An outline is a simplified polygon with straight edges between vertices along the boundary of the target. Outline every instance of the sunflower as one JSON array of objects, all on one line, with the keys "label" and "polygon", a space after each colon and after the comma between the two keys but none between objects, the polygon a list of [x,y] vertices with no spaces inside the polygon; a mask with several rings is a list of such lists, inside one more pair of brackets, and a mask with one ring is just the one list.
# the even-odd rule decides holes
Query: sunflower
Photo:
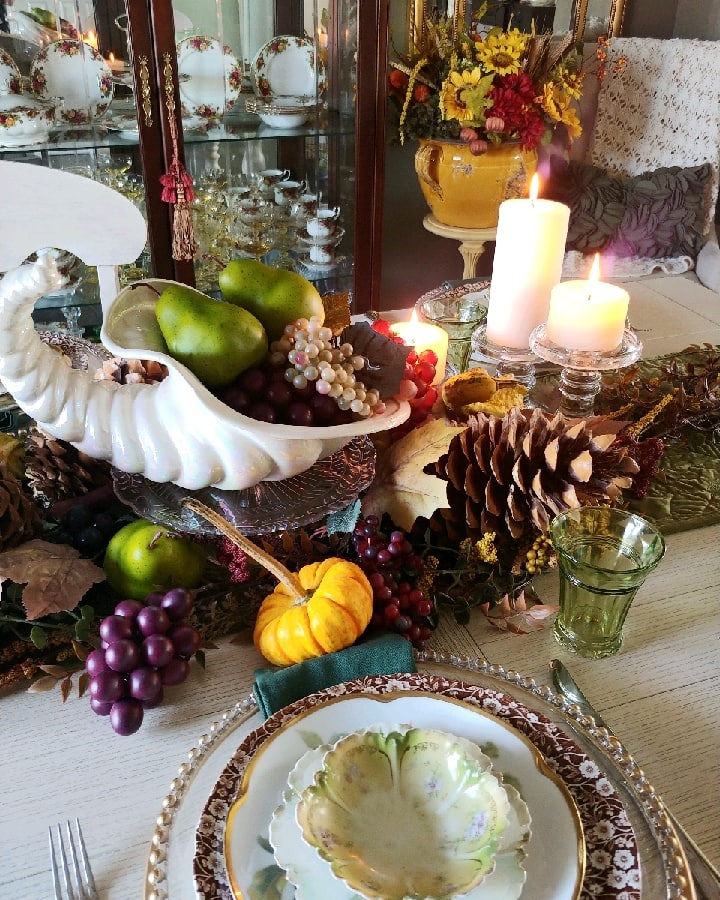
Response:
[{"label": "sunflower", "polygon": [[484,110],[489,104],[488,94],[492,85],[492,77],[488,76],[483,77],[482,72],[478,66],[468,70],[452,70],[442,86],[439,101],[439,109],[444,119],[455,119],[461,122],[474,122],[483,116]]},{"label": "sunflower", "polygon": [[571,140],[580,136],[582,129],[576,109],[571,104],[572,98],[570,94],[560,86],[549,83],[543,86],[543,92],[537,99],[538,103],[552,121],[564,124]]},{"label": "sunflower", "polygon": [[530,35],[523,34],[517,28],[504,32],[500,29],[493,29],[484,40],[475,43],[475,58],[487,72],[491,72],[500,75],[516,74],[523,68],[523,56],[526,51]]}]

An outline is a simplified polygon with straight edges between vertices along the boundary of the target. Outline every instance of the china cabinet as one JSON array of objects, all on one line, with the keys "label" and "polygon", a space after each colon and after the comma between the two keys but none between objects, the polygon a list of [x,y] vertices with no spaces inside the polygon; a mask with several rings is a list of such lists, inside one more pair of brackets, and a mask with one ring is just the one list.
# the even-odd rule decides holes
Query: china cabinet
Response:
[{"label": "china cabinet", "polygon": [[[231,257],[253,255],[273,265],[294,267],[324,292],[347,292],[354,312],[372,308],[379,288],[384,152],[384,103],[387,48],[387,4],[379,0],[277,0],[270,5],[247,0],[139,0],[16,0],[11,8],[10,35],[0,45],[18,59],[22,91],[49,100],[62,88],[54,123],[45,140],[27,145],[0,138],[0,157],[73,170],[104,180],[133,196],[148,222],[148,244],[142,257],[122,275],[127,282],[145,274],[182,281],[210,292],[217,290],[217,272]],[[64,114],[71,89],[93,91],[96,77],[112,83],[112,100],[106,112],[94,106],[71,122]],[[338,210],[332,245],[318,249],[304,222],[318,205]],[[63,40],[79,48],[78,79],[65,58],[52,70],[32,56],[47,45],[64,58]],[[47,303],[66,308],[93,302],[92,275],[87,273],[70,293]],[[267,215],[255,229],[243,216],[242,198],[249,193],[268,202]],[[189,212],[197,247],[177,241],[179,219]],[[257,178],[262,170],[276,170],[289,184],[278,190]],[[185,209],[175,188],[184,167],[192,181]],[[288,116],[288,107],[300,103],[301,115]],[[300,194],[317,195],[309,200],[302,208]]]}]

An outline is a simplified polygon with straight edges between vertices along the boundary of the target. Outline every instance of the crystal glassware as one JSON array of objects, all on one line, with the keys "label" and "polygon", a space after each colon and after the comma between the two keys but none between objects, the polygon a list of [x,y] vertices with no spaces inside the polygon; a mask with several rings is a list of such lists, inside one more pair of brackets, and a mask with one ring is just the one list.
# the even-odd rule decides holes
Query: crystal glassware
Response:
[{"label": "crystal glassware", "polygon": [[568,510],[553,519],[549,533],[558,561],[560,576],[560,592],[559,609],[554,625],[554,636],[561,646],[583,657],[601,658],[613,655],[620,649],[623,638],[623,626],[633,600],[648,575],[660,562],[665,552],[664,537],[652,524],[641,517],[622,510],[605,507],[581,507]]},{"label": "crystal glassware", "polygon": [[442,328],[448,335],[448,351],[446,369],[446,376],[458,374],[467,370],[471,351],[471,338],[474,331],[486,317],[489,289],[488,282],[466,282],[454,287],[446,283],[420,297],[414,306],[419,320],[432,323]]}]

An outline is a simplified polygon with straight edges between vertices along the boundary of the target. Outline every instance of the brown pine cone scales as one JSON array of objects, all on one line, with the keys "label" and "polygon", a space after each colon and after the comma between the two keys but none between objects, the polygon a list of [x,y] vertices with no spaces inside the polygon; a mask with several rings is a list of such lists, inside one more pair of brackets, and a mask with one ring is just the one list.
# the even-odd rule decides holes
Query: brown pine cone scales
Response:
[{"label": "brown pine cone scales", "polygon": [[46,507],[65,499],[81,496],[111,481],[110,465],[107,461],[94,459],[79,451],[70,444],[47,434],[34,425],[27,433],[25,444],[25,474],[29,487],[38,503]]},{"label": "brown pine cone scales", "polygon": [[425,470],[447,481],[448,509],[439,510],[451,540],[478,539],[485,533],[494,531],[499,542],[518,541],[531,529],[546,534],[551,519],[566,508],[615,502],[623,490],[631,486],[633,476],[640,470],[625,448],[614,444],[615,434],[593,434],[586,422],[571,424],[559,413],[552,418],[538,409],[531,411],[515,408],[502,418],[481,414],[471,417],[467,429],[453,438],[445,455]]},{"label": "brown pine cone scales", "polygon": [[40,529],[40,513],[33,499],[27,494],[21,481],[12,474],[4,464],[0,463],[0,551],[14,547],[36,536]]}]

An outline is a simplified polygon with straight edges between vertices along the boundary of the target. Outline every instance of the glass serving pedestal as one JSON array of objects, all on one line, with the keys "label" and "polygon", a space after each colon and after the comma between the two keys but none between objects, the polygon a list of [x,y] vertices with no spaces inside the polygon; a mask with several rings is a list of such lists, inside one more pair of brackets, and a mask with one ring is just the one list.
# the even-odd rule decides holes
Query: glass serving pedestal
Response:
[{"label": "glass serving pedestal", "polygon": [[530,348],[515,348],[498,345],[488,339],[485,323],[474,331],[471,340],[472,352],[478,354],[495,366],[495,376],[500,377],[510,377],[515,381],[527,388],[528,394],[536,382],[535,367],[537,356]]},{"label": "glass serving pedestal", "polygon": [[113,468],[113,485],[116,495],[139,516],[184,533],[202,535],[214,531],[213,526],[182,504],[185,499],[195,498],[221,515],[232,525],[245,534],[258,535],[300,527],[317,522],[326,516],[349,506],[372,481],[375,471],[376,452],[373,443],[365,436],[358,436],[331,455],[320,460],[307,470],[293,477],[276,481],[265,481],[244,490],[226,491],[210,487],[198,490],[188,490],[175,484],[153,482],[139,474],[129,474]]},{"label": "glass serving pedestal", "polygon": [[611,351],[594,351],[572,350],[557,345],[547,337],[546,324],[541,324],[530,335],[530,347],[536,356],[562,367],[559,383],[560,401],[557,411],[568,417],[575,418],[592,415],[595,399],[600,389],[602,372],[626,367],[639,359],[642,353],[642,344],[633,330],[626,328],[620,346]]}]

